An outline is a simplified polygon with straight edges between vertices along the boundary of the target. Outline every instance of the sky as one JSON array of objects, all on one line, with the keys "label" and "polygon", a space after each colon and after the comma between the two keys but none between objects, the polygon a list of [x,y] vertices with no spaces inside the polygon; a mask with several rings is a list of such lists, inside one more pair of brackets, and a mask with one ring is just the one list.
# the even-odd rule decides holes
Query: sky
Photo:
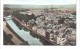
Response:
[{"label": "sky", "polygon": [[3,0],[3,4],[27,4],[32,5],[30,4],[35,5],[61,5],[72,4],[76,4],[76,0]]}]

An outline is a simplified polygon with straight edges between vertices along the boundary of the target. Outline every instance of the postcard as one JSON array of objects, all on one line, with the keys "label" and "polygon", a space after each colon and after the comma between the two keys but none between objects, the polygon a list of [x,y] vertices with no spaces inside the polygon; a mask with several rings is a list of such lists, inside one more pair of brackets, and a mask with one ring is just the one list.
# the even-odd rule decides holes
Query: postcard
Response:
[{"label": "postcard", "polygon": [[3,0],[3,45],[41,45],[56,46],[76,46],[76,32],[77,34],[76,29],[76,0]]}]

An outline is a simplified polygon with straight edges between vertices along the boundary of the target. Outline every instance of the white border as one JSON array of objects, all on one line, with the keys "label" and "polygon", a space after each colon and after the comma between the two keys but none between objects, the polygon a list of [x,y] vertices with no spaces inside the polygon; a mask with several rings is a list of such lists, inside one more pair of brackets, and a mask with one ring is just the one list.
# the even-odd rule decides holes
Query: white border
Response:
[{"label": "white border", "polygon": [[3,44],[3,1],[1,0],[1,28],[0,26],[1,32],[1,48]]},{"label": "white border", "polygon": [[77,42],[76,46],[7,46],[3,45],[3,0],[1,0],[1,18],[0,16],[1,24],[1,28],[0,26],[1,32],[0,31],[1,35],[1,43],[0,41],[1,47],[3,49],[52,49],[50,48],[55,49],[80,49],[80,0],[77,0],[77,19],[76,17],[77,21],[77,31],[76,35],[77,33],[77,38],[76,42]]},{"label": "white border", "polygon": [[80,44],[80,0],[77,0],[77,45],[79,48]]}]

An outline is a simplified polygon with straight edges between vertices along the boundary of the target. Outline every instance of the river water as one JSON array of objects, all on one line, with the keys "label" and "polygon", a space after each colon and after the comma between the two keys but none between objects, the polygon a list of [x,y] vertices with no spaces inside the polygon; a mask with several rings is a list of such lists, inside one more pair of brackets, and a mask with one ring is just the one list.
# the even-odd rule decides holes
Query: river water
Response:
[{"label": "river water", "polygon": [[[17,26],[14,20],[9,16],[8,17],[4,17],[6,21],[13,31],[24,40],[28,42],[29,45],[51,45],[51,44],[38,36],[29,31],[30,30],[25,29],[21,26],[19,25]],[[21,29],[19,28],[21,27]]]}]

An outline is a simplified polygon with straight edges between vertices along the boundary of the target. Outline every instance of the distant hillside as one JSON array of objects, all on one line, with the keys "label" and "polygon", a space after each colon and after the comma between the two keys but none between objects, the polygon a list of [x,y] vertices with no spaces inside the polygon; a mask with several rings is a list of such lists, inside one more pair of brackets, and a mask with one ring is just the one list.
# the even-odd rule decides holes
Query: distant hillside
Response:
[{"label": "distant hillside", "polygon": [[75,4],[67,5],[10,5],[6,4],[5,3],[4,8],[21,8],[28,9],[26,8],[30,9],[39,8],[43,8],[43,9],[47,7],[48,8],[52,8],[65,9],[71,9],[75,10],[76,9],[76,5]]}]

